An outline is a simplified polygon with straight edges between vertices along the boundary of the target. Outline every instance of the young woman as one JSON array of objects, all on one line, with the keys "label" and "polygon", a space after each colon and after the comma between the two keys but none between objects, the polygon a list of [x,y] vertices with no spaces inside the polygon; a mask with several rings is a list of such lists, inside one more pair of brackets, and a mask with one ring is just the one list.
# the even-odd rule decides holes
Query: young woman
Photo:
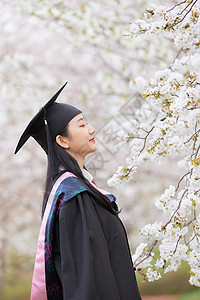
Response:
[{"label": "young woman", "polygon": [[48,157],[48,166],[42,213],[42,222],[39,236],[33,276],[31,296],[32,300],[56,299],[73,300],[141,300],[136,281],[126,231],[118,215],[119,213],[116,198],[113,194],[101,189],[94,183],[93,178],[84,165],[84,160],[87,154],[97,151],[94,137],[95,129],[87,123],[81,111],[70,105],[55,102],[58,96],[66,84],[47,102],[47,103],[31,121],[22,135],[17,146],[15,153],[20,149],[31,135],[42,146]]}]

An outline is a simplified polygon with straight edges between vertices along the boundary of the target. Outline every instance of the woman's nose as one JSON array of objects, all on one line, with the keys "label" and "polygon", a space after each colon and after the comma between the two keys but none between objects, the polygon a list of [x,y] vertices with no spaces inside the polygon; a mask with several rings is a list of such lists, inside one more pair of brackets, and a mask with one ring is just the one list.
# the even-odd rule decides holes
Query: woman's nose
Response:
[{"label": "woman's nose", "polygon": [[89,130],[90,134],[94,134],[96,130],[94,129],[95,128],[90,125],[90,129]]}]

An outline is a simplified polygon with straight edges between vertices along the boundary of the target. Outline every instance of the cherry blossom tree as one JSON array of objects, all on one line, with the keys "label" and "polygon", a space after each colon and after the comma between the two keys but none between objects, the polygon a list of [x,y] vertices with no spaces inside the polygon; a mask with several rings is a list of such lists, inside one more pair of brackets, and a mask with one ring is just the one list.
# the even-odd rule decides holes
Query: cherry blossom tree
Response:
[{"label": "cherry blossom tree", "polygon": [[[141,229],[141,234],[144,240],[137,248],[133,256],[133,260],[139,272],[143,274],[143,268],[148,267],[145,275],[149,281],[158,280],[161,276],[161,269],[166,273],[172,271],[177,271],[182,261],[187,261],[190,267],[190,284],[200,286],[200,207],[199,203],[200,183],[200,156],[199,152],[200,146],[200,74],[199,70],[200,64],[200,1],[183,1],[170,7],[153,5],[147,9],[143,19],[133,22],[130,26],[130,37],[141,35],[145,40],[164,39],[172,40],[177,51],[176,57],[168,67],[157,71],[149,81],[142,77],[131,80],[130,84],[133,90],[140,92],[144,99],[143,108],[148,107],[149,116],[144,116],[140,107],[136,113],[138,119],[133,119],[129,126],[129,132],[119,131],[119,140],[126,140],[132,147],[131,154],[126,160],[128,166],[120,166],[117,171],[108,181],[109,185],[118,185],[124,181],[129,182],[142,164],[150,160],[156,164],[156,160],[161,164],[173,155],[177,155],[177,168],[180,168],[180,179],[176,185],[170,185],[156,201],[155,205],[169,218],[166,222],[156,222],[152,224],[148,224]],[[158,246],[159,258],[155,258],[155,246]],[[156,120],[151,120],[153,115]]]}]

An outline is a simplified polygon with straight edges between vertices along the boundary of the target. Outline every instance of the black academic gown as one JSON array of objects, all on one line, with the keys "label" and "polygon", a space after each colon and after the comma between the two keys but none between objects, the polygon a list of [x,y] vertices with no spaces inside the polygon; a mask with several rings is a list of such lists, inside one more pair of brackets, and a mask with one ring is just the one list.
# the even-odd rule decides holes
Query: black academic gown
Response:
[{"label": "black academic gown", "polygon": [[121,220],[99,204],[92,195],[84,191],[62,205],[55,223],[55,237],[54,250],[55,266],[61,282],[63,290],[63,300],[137,300],[141,299],[136,282],[127,236]]}]

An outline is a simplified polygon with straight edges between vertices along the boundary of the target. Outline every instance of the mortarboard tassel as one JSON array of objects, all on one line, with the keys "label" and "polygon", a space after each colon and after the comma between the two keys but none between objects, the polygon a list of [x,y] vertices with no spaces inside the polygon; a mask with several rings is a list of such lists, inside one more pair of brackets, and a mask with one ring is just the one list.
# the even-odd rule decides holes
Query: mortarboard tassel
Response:
[{"label": "mortarboard tassel", "polygon": [[55,175],[56,173],[57,175],[57,166],[53,150],[52,144],[52,140],[50,134],[49,128],[46,116],[46,110],[43,106],[43,114],[44,112],[43,118],[45,126],[46,135],[48,150],[48,155],[47,153],[48,161],[48,167],[49,171],[48,173],[52,179],[53,182]]}]

